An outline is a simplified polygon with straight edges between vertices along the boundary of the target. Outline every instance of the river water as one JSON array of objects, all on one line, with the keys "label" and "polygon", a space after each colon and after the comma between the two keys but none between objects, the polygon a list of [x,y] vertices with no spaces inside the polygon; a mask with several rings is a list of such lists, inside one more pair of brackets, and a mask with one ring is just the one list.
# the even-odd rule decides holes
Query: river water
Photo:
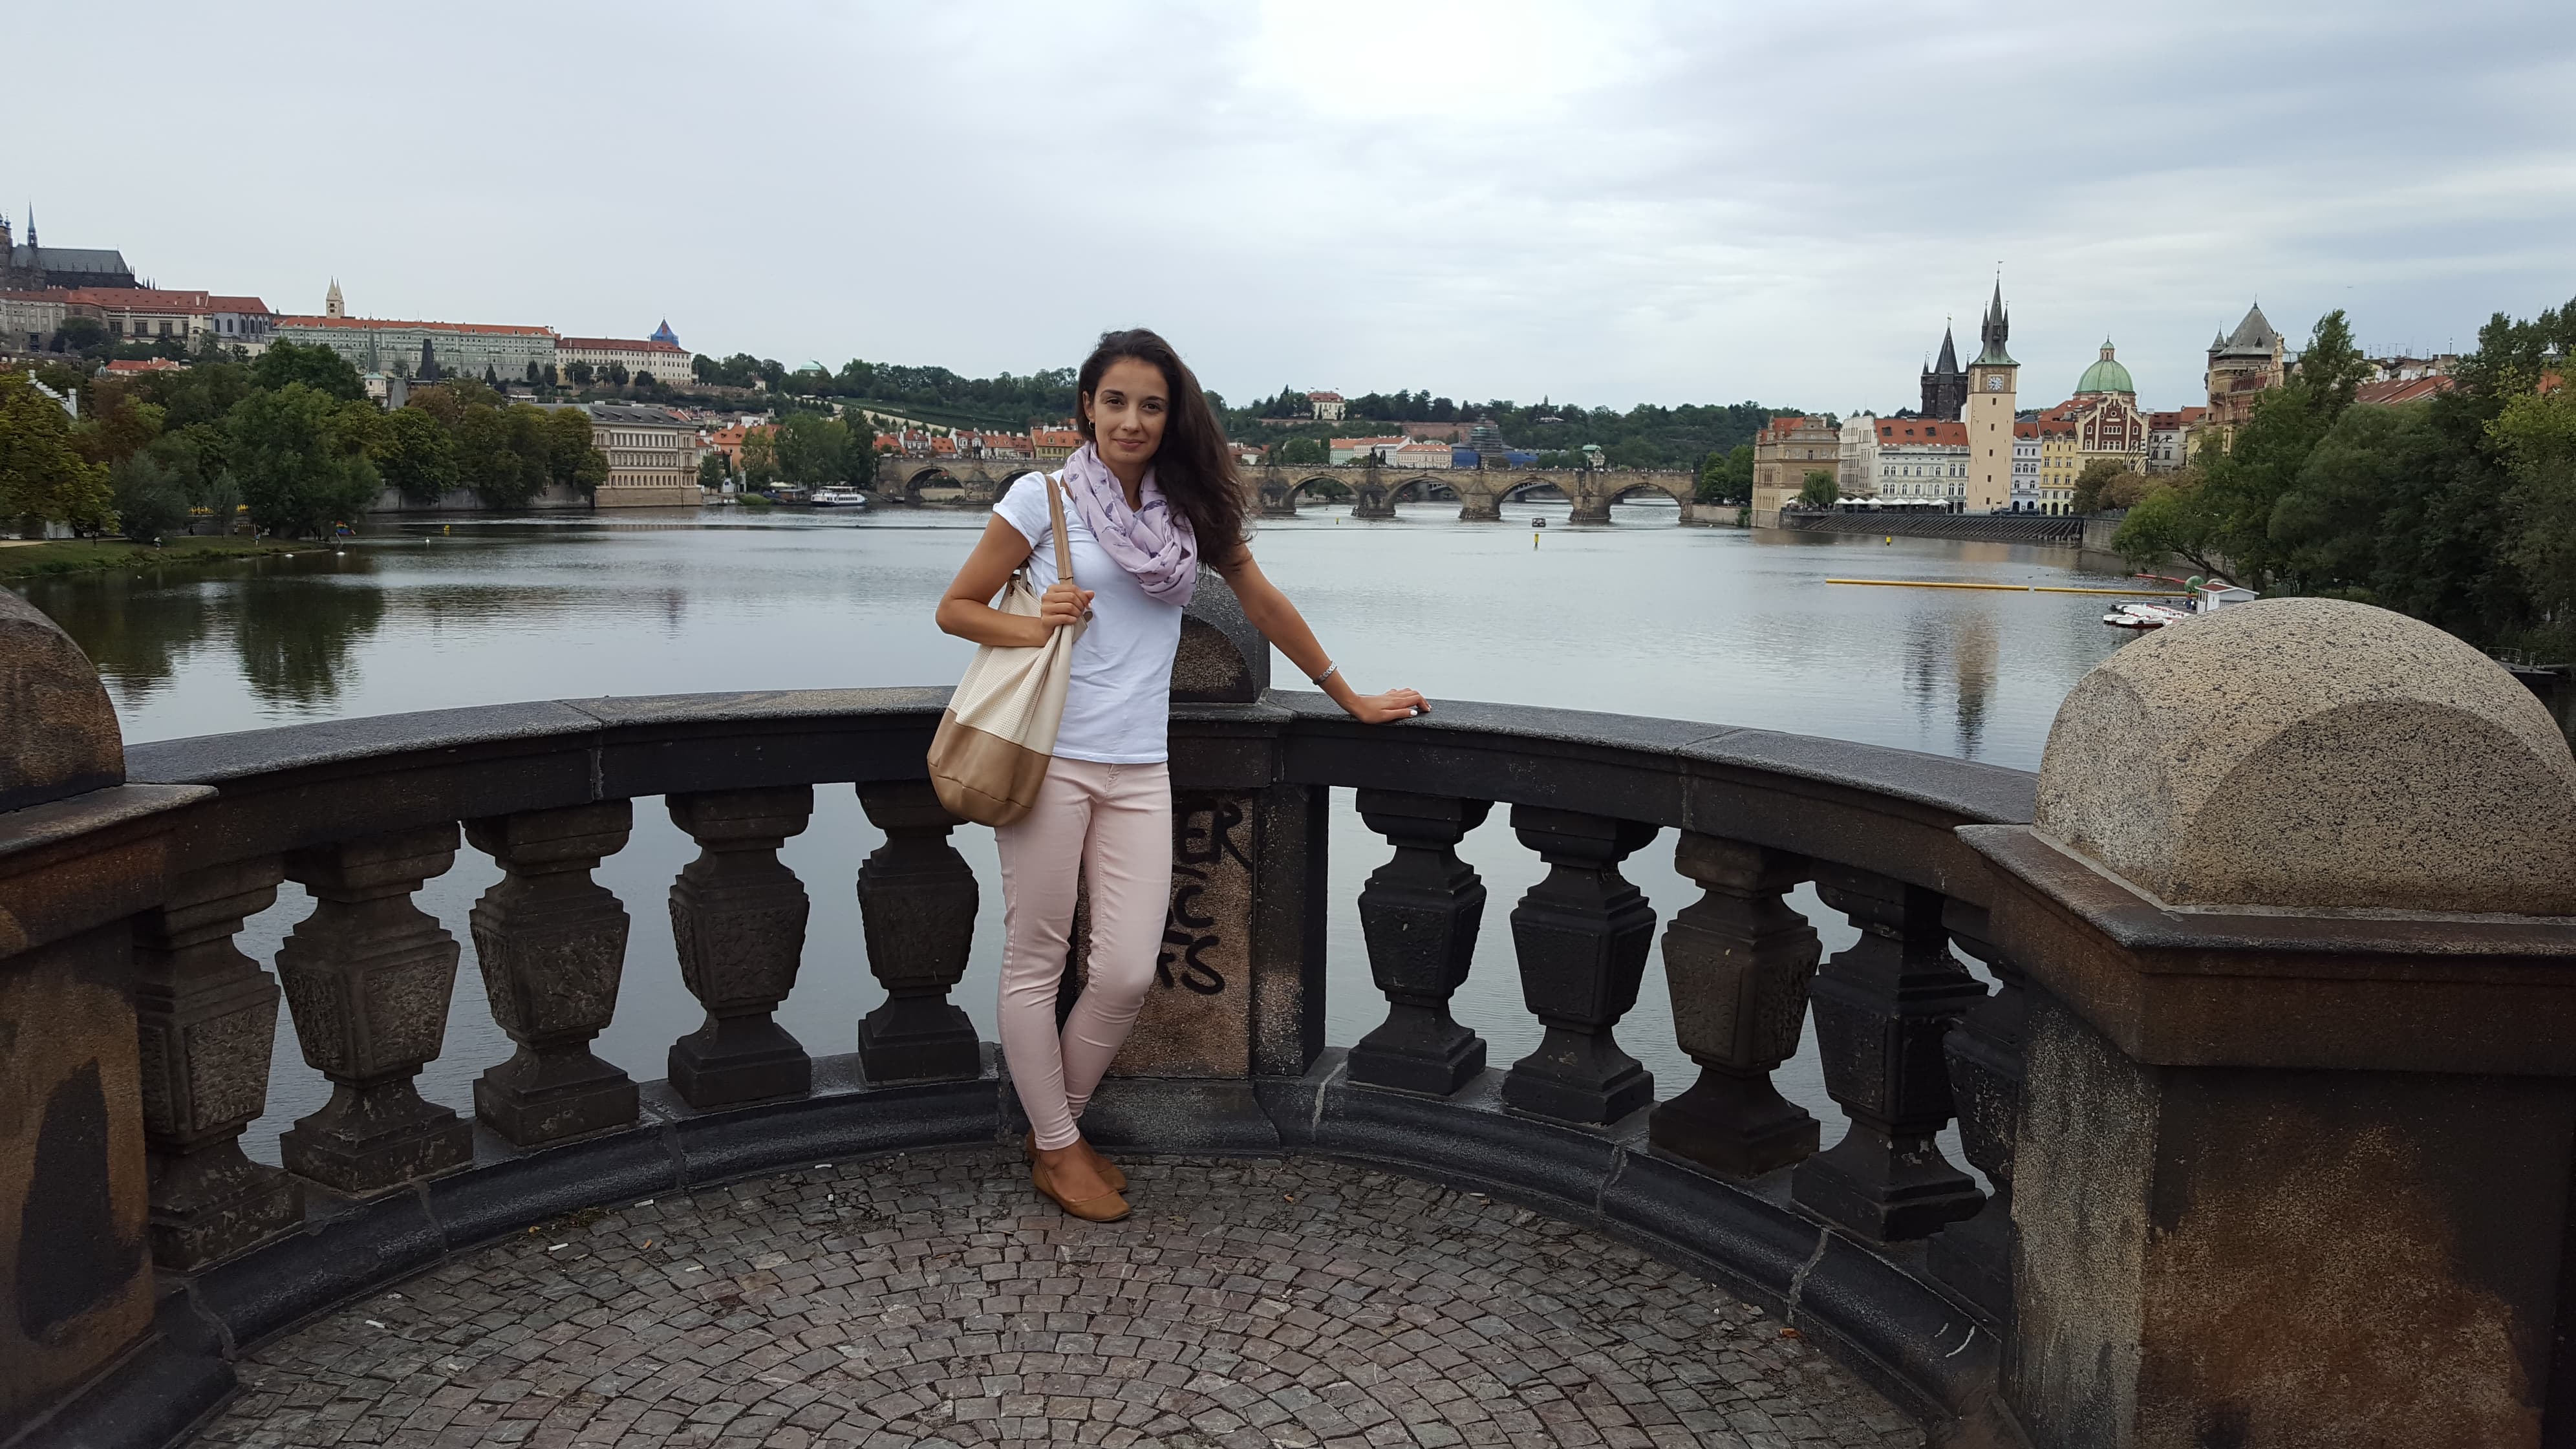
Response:
[{"label": "river water", "polygon": [[[38,581],[20,590],[68,629],[102,670],[131,742],[468,704],[607,695],[954,682],[972,649],[931,626],[931,609],[984,521],[980,513],[924,510],[766,517],[713,510],[695,517],[476,520],[389,525],[354,543],[244,564]],[[2057,704],[2080,675],[2122,643],[2097,596],[1829,585],[1832,577],[2114,585],[2119,578],[2079,574],[2067,549],[1678,527],[1669,504],[1619,504],[1610,527],[1568,528],[1564,503],[1507,505],[1505,524],[1461,524],[1452,505],[1403,506],[1395,520],[1355,520],[1338,508],[1260,522],[1254,545],[1265,570],[1300,606],[1348,677],[1365,690],[1408,684],[1433,697],[1569,707],[1803,732],[2035,769]],[[864,964],[853,878],[880,839],[847,786],[817,788],[813,824],[782,853],[814,898],[803,974],[778,1019],[817,1055],[851,1050],[856,1020],[883,998]],[[597,873],[634,917],[619,1012],[595,1049],[641,1080],[665,1076],[664,1051],[701,1018],[677,977],[663,896],[695,849],[656,801],[637,801],[635,838]],[[1522,1006],[1506,913],[1545,870],[1497,812],[1461,847],[1492,893],[1473,973],[1455,1005],[1500,1067],[1535,1047],[1539,1030]],[[464,945],[445,1053],[420,1079],[425,1095],[471,1113],[471,1078],[510,1053],[485,1004],[465,914],[499,869],[469,846],[418,898]],[[1382,1019],[1352,900],[1388,850],[1335,790],[1331,859],[1329,1041],[1348,1045]],[[954,997],[991,1041],[999,954],[999,887],[989,830],[968,826],[955,839],[985,884],[971,968]],[[1670,1096],[1698,1071],[1675,1047],[1659,953],[1619,1037]],[[328,1096],[282,1020],[269,1115],[245,1139],[254,1156],[275,1161],[275,1134]],[[1632,857],[1626,872],[1666,918],[1698,893],[1672,870],[1670,831]],[[310,904],[293,884],[241,936],[243,949],[265,961]],[[1840,1135],[1809,1042],[1778,1080]],[[1804,887],[1795,896],[1833,952],[1855,934]]]}]

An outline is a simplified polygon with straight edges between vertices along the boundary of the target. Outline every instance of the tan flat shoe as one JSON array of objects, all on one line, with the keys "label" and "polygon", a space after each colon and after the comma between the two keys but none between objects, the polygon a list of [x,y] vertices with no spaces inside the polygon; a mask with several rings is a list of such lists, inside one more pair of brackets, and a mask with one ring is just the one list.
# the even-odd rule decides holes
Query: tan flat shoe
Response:
[{"label": "tan flat shoe", "polygon": [[1068,1215],[1091,1222],[1113,1222],[1127,1217],[1131,1210],[1129,1204],[1115,1191],[1088,1198],[1070,1199],[1058,1193],[1050,1183],[1044,1164],[1032,1164],[1032,1182],[1040,1192],[1054,1202]]},{"label": "tan flat shoe", "polygon": [[[1129,1183],[1123,1171],[1084,1140],[1082,1144],[1096,1167],[1113,1190],[1123,1193]],[[1035,1159],[1034,1130],[1030,1129],[1023,1137],[1024,1157],[1034,1164]]]}]

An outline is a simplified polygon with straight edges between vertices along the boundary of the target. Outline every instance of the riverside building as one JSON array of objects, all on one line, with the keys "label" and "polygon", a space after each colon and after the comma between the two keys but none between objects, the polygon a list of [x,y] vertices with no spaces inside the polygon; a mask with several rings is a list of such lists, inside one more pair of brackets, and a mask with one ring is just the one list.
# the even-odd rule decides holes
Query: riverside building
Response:
[{"label": "riverside building", "polygon": [[1967,423],[1923,418],[1888,418],[1877,422],[1878,497],[1915,506],[1936,505],[1946,511],[1958,511],[1967,497],[1970,455]]},{"label": "riverside building", "polygon": [[606,373],[612,365],[622,366],[630,379],[647,374],[657,382],[687,384],[694,380],[694,355],[681,346],[666,320],[649,339],[556,337],[552,361],[561,374],[576,362],[586,363],[597,373]]},{"label": "riverside building", "polygon": [[1820,471],[1831,477],[1839,473],[1841,446],[1840,427],[1825,417],[1787,416],[1774,418],[1756,434],[1751,510],[1754,527],[1777,527],[1779,511],[1798,497],[1809,471]]},{"label": "riverside building", "polygon": [[582,404],[593,423],[593,444],[605,455],[610,472],[596,492],[595,505],[600,509],[638,507],[698,507],[702,498],[697,473],[700,456],[699,425],[663,407],[618,403]]},{"label": "riverside building", "polygon": [[2232,441],[2234,430],[2250,419],[2253,404],[2262,392],[2282,385],[2285,379],[2284,340],[2263,315],[2258,304],[2252,306],[2233,332],[2216,337],[2209,349],[2205,375],[2210,425],[2220,430],[2222,440]]},{"label": "riverside building", "polygon": [[523,380],[531,363],[541,369],[555,361],[555,334],[546,327],[322,316],[288,316],[276,318],[270,341],[328,347],[350,361],[359,371],[419,376],[423,357],[432,358],[441,375],[483,377],[487,372],[503,382]]}]

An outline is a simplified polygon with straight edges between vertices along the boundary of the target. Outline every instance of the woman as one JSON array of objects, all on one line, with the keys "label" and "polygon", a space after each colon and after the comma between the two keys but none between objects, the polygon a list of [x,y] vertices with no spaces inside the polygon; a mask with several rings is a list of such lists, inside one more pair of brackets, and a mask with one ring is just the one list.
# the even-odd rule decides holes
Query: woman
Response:
[{"label": "woman", "polygon": [[[1049,771],[1030,814],[997,832],[1005,905],[1005,944],[999,1012],[1003,1051],[1032,1130],[1028,1142],[1034,1185],[1071,1215],[1099,1222],[1125,1217],[1124,1176],[1081,1138],[1076,1122],[1136,1018],[1160,948],[1168,904],[1172,841],[1166,741],[1169,684],[1185,607],[1204,564],[1226,577],[1250,622],[1345,711],[1371,724],[1427,713],[1427,701],[1409,688],[1363,697],[1339,674],[1292,603],[1261,574],[1244,539],[1244,508],[1231,453],[1194,377],[1160,336],[1142,329],[1105,334],[1078,374],[1078,430],[1086,441],[1059,474],[1074,581],[1056,578],[1046,478],[1032,472],[1011,486],[936,611],[940,629],[983,645],[1037,646],[1051,630],[1089,619],[1072,652],[1068,693]],[[1058,1032],[1055,1007],[1079,878],[1087,880],[1091,928],[1086,986]],[[1044,591],[1038,617],[1006,615],[989,603],[1021,566]]]}]

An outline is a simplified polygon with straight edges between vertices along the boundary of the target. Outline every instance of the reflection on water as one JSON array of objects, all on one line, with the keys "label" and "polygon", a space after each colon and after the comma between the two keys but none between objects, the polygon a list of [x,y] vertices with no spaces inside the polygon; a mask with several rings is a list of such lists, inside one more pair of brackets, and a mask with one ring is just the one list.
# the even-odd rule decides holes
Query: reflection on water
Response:
[{"label": "reflection on water", "polygon": [[[931,627],[931,610],[984,519],[918,509],[867,517],[513,520],[388,528],[350,546],[239,564],[39,581],[24,592],[81,642],[109,680],[129,740],[172,738],[305,720],[518,700],[715,690],[877,686],[954,680],[972,650]],[[1567,528],[1564,503],[1506,504],[1507,524],[1460,525],[1453,505],[1403,505],[1396,520],[1361,521],[1333,509],[1262,523],[1254,543],[1266,572],[1294,597],[1347,675],[1369,688],[1408,684],[1431,695],[1651,715],[1818,734],[2034,769],[2057,704],[2078,677],[2123,641],[2085,595],[1831,586],[1841,576],[2030,584],[2068,582],[2066,551],[1936,541],[1678,528],[1671,506],[1620,505],[1613,528]],[[850,1051],[857,1018],[883,998],[864,962],[852,877],[879,840],[847,785],[818,787],[813,825],[784,852],[815,902],[803,973],[778,1018],[816,1054]],[[699,1018],[678,980],[662,897],[694,848],[655,799],[637,801],[634,841],[598,872],[633,917],[625,989],[599,1054],[642,1079],[665,1076],[664,1051]],[[1456,1015],[1485,1035],[1497,1066],[1535,1049],[1539,1031],[1522,1003],[1505,914],[1544,871],[1498,810],[1459,850],[1485,877],[1492,901]],[[498,868],[470,848],[418,897],[464,947],[446,1051],[420,1078],[425,1095],[470,1112],[472,1076],[509,1054],[483,1000],[465,915]],[[1335,791],[1329,845],[1327,1039],[1348,1044],[1383,1019],[1351,901],[1388,851]],[[968,974],[954,996],[990,1040],[998,975],[1000,894],[989,830],[956,833],[985,893]],[[1671,1094],[1697,1072],[1676,1050],[1659,958],[1651,958],[1639,1004],[1618,1035]],[[272,1110],[245,1145],[273,1161],[276,1132],[328,1095],[282,1025]],[[1669,831],[1623,867],[1664,917],[1699,894],[1673,870]],[[311,905],[293,886],[243,931],[242,948],[265,960]],[[1836,1126],[1811,1048],[1778,1075],[1782,1091]],[[1792,898],[1836,951],[1856,934],[1803,889]]]},{"label": "reflection on water", "polygon": [[130,722],[166,706],[184,715],[191,706],[171,697],[171,684],[205,650],[230,650],[227,666],[258,706],[276,718],[338,716],[343,681],[351,676],[354,657],[384,620],[387,593],[365,577],[373,568],[367,554],[317,551],[225,568],[223,577],[210,577],[202,566],[38,580],[26,590],[27,598],[63,624],[95,661],[132,730]]}]

